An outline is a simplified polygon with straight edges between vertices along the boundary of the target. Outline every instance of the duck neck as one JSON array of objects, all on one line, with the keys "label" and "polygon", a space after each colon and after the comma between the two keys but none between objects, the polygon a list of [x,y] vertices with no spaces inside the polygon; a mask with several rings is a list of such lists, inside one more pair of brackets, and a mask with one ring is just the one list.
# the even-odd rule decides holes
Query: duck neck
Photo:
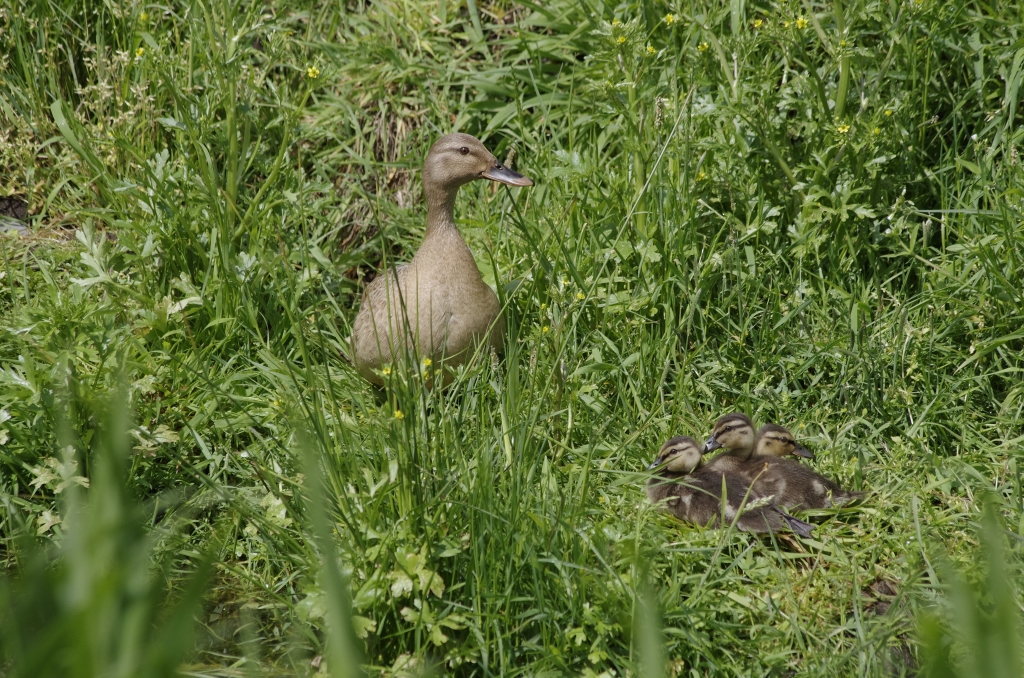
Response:
[{"label": "duck neck", "polygon": [[425,238],[429,238],[433,235],[451,231],[457,231],[454,216],[454,206],[459,186],[449,187],[441,185],[432,185],[426,184],[425,189],[427,208],[427,220]]}]

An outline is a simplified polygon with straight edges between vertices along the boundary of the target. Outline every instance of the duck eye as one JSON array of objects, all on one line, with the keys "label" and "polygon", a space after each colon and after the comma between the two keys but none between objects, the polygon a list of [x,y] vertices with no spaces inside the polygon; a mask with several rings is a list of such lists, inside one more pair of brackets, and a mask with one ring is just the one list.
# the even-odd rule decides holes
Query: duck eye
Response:
[{"label": "duck eye", "polygon": [[459,152],[463,155],[467,155],[469,152],[469,148],[464,146],[459,149]]}]

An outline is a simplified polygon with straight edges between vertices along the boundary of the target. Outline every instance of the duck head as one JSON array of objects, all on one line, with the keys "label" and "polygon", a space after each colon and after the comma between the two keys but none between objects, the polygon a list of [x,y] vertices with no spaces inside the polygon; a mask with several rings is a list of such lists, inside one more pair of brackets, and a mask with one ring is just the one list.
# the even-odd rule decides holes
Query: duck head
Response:
[{"label": "duck head", "polygon": [[533,180],[504,166],[486,148],[479,140],[470,135],[462,133],[453,133],[442,137],[435,142],[428,153],[423,165],[423,182],[426,190],[450,191],[476,179],[484,178],[513,186],[533,186]]},{"label": "duck head", "polygon": [[796,442],[791,432],[785,428],[771,423],[759,430],[754,450],[754,456],[767,456],[780,457],[791,455],[812,459],[814,458],[813,453]]},{"label": "duck head", "polygon": [[654,461],[647,470],[652,471],[660,468],[669,472],[685,474],[693,472],[699,465],[701,461],[702,452],[700,444],[693,438],[686,436],[677,436],[664,443]]},{"label": "duck head", "polygon": [[704,444],[704,453],[723,447],[731,453],[741,456],[748,456],[755,446],[755,434],[753,424],[747,415],[738,412],[723,416],[716,422],[711,435]]}]

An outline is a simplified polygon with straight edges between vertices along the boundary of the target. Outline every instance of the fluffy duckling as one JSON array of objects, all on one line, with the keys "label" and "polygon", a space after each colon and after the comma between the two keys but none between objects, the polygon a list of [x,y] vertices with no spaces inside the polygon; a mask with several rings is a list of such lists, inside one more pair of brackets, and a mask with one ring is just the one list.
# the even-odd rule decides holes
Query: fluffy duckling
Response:
[{"label": "fluffy duckling", "polygon": [[736,470],[740,464],[751,456],[756,442],[755,428],[749,417],[745,413],[736,412],[721,416],[715,424],[711,436],[705,441],[703,449],[704,453],[720,448],[725,451],[706,463],[708,469],[723,472]]},{"label": "fluffy duckling", "polygon": [[[459,187],[471,181],[482,178],[514,186],[532,186],[532,180],[501,165],[479,140],[467,134],[454,133],[442,137],[432,146],[425,159],[422,174],[427,211],[427,222],[424,240],[411,261],[381,274],[365,288],[361,306],[353,325],[351,340],[353,363],[361,375],[373,384],[384,385],[377,371],[403,354],[413,352],[421,359],[430,359],[435,368],[455,367],[470,358],[475,347],[483,341],[500,352],[503,347],[504,324],[497,295],[483,280],[470,250],[457,228],[454,217],[454,206]],[[450,371],[444,371],[442,381],[450,382]]]},{"label": "fluffy duckling", "polygon": [[[778,532],[787,528],[803,536],[809,536],[814,526],[786,514],[770,500],[758,500],[748,494],[748,484],[740,476],[703,469],[697,470],[701,463],[702,451],[700,443],[688,436],[678,436],[664,443],[654,461],[647,470],[655,472],[656,477],[649,479],[646,489],[649,500],[680,519],[697,525],[718,527],[722,525],[723,509],[725,523],[731,523],[734,519],[739,530],[756,533]],[[723,479],[727,500],[722,503]]]},{"label": "fluffy duckling", "polygon": [[842,506],[863,497],[863,493],[844,490],[836,483],[788,457],[792,455],[813,459],[813,454],[797,442],[790,431],[780,425],[768,424],[759,431],[752,455],[734,469],[735,473],[751,484],[752,492],[759,497],[771,496],[777,504],[787,510],[815,509]]}]

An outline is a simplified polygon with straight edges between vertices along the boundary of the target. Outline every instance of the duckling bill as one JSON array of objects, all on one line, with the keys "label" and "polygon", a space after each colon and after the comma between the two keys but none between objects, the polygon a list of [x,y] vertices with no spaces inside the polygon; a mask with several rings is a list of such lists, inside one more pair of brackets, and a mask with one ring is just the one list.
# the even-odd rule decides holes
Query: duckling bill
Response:
[{"label": "duckling bill", "polygon": [[504,166],[474,137],[456,132],[440,138],[431,148],[424,162],[422,175],[427,211],[426,236],[411,261],[383,273],[366,287],[360,308],[353,325],[351,344],[354,365],[363,377],[374,384],[383,385],[379,370],[404,355],[413,354],[420,359],[430,359],[436,370],[441,369],[443,383],[450,382],[451,369],[468,360],[481,343],[502,352],[505,327],[497,295],[483,280],[472,254],[455,223],[454,206],[459,187],[479,178],[521,187],[534,185],[531,179]]},{"label": "duckling bill", "polygon": [[648,469],[656,475],[648,481],[646,489],[649,500],[683,521],[703,526],[719,527],[734,522],[740,530],[755,533],[779,532],[787,528],[803,536],[810,536],[814,526],[782,512],[770,497],[755,497],[748,492],[749,484],[735,474],[699,469],[703,452],[700,444],[691,437],[680,436],[671,439],[662,445],[658,455]]}]

